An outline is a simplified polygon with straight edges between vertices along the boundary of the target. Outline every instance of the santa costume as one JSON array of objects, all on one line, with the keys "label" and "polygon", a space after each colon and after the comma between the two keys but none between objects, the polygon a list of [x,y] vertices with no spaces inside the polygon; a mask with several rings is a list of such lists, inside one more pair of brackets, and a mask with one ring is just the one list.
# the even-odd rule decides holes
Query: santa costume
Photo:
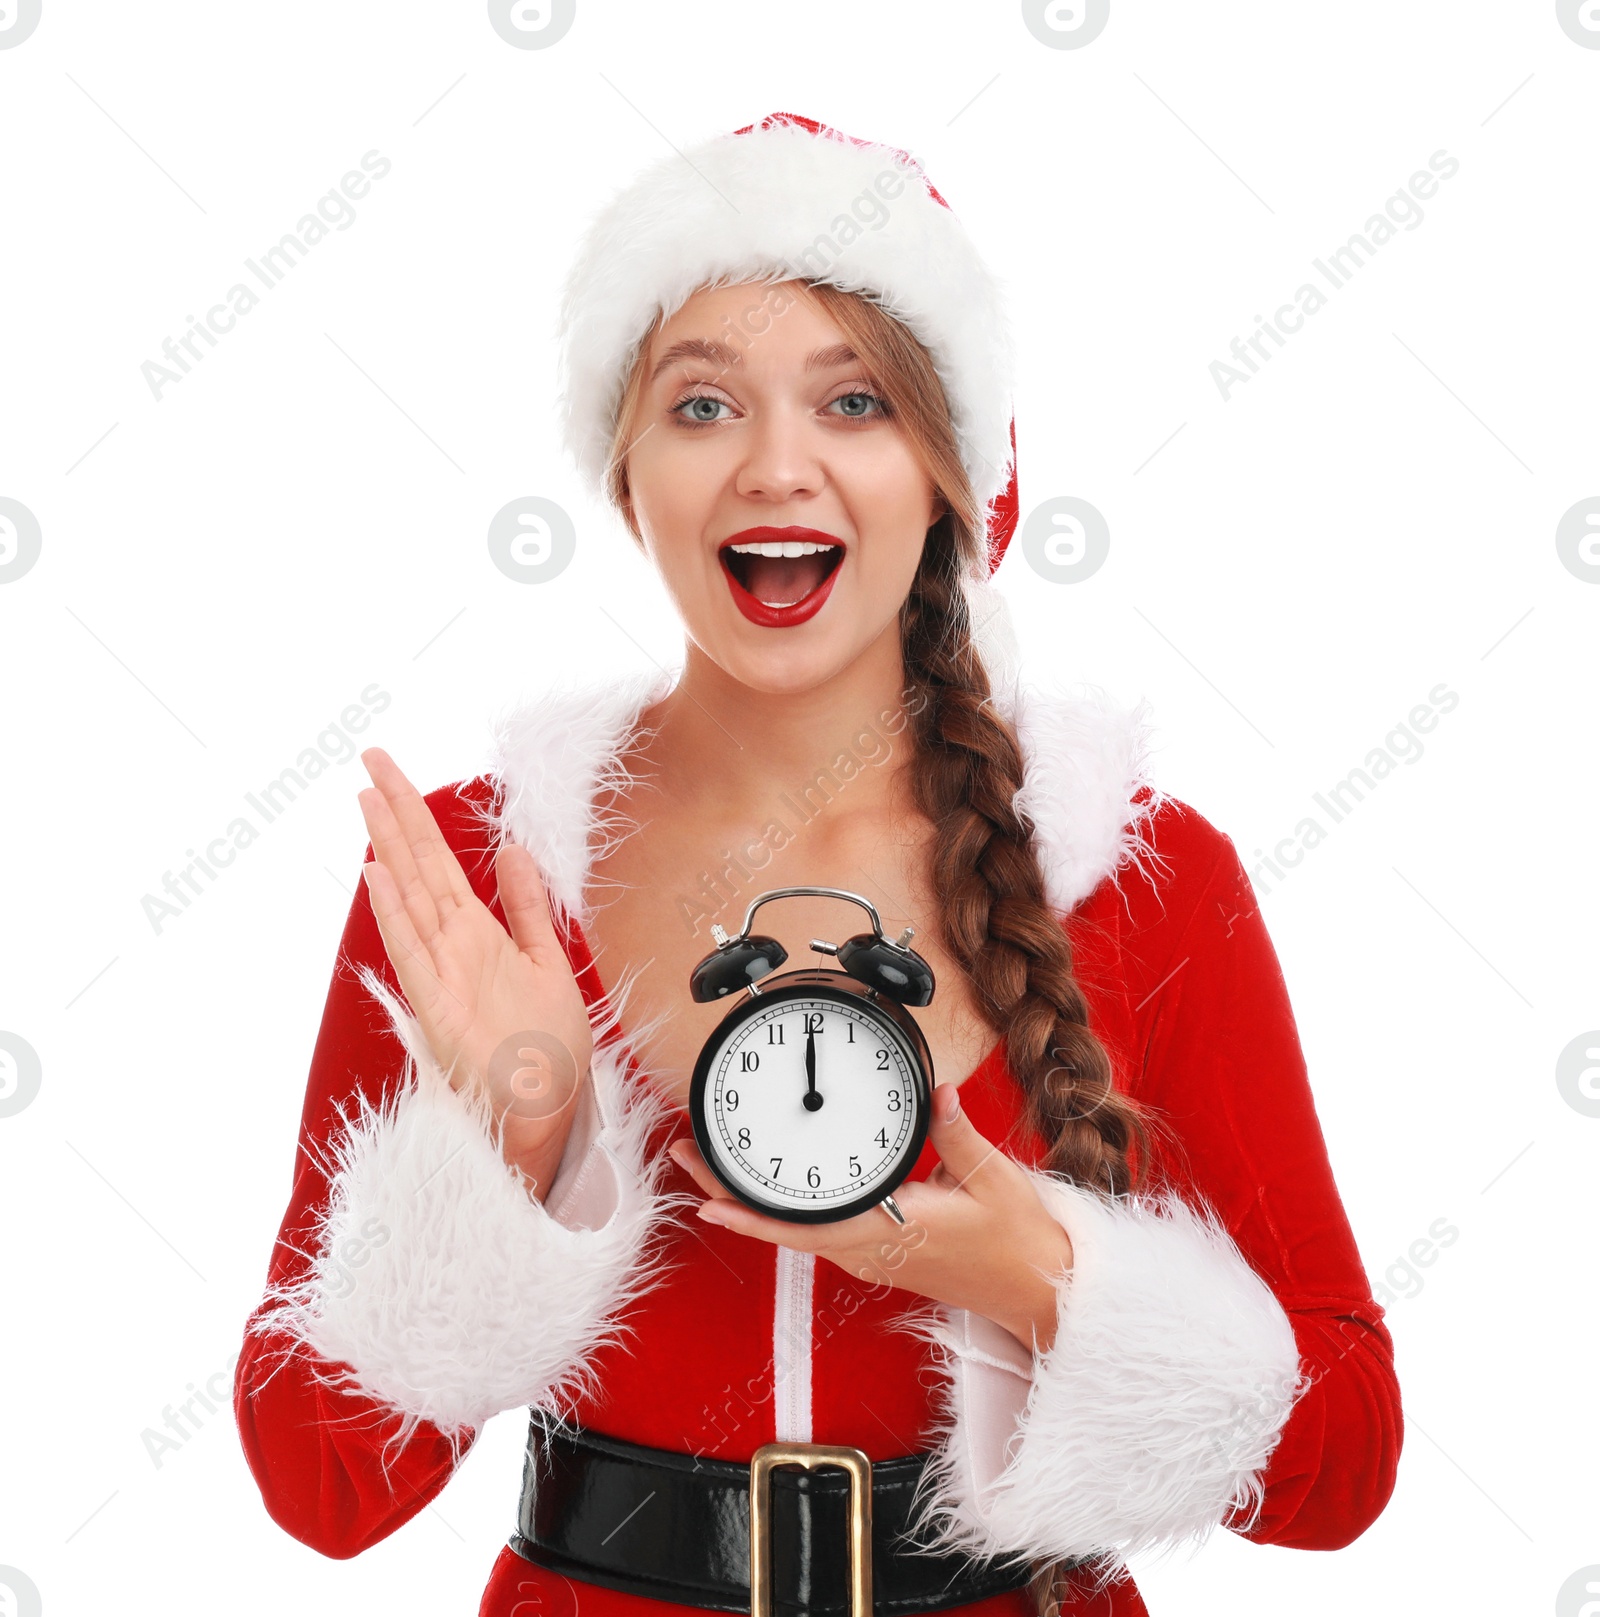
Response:
[{"label": "santa costume", "polygon": [[[1158,1119],[1143,1192],[1113,1199],[1047,1173],[1000,1040],[959,1091],[975,1129],[1022,1164],[1073,1246],[1052,1346],[1034,1354],[992,1321],[691,1217],[701,1193],[665,1149],[690,1123],[649,1081],[621,1000],[605,996],[586,939],[589,869],[622,828],[596,813],[643,711],[671,691],[680,670],[578,679],[500,720],[490,768],[426,799],[475,892],[503,923],[492,860],[502,838],[531,851],[596,1030],[594,1061],[558,1175],[541,1203],[501,1156],[484,1112],[449,1085],[401,998],[363,882],[357,886],[312,1059],[289,1204],[235,1374],[237,1426],[269,1514],[289,1533],[327,1556],[351,1557],[399,1529],[435,1497],[491,1415],[531,1407],[529,1478],[479,1607],[482,1617],[582,1609],[585,1617],[687,1617],[697,1609],[749,1610],[745,1472],[768,1442],[850,1446],[872,1460],[874,1523],[916,1520],[926,1576],[888,1542],[872,1546],[879,1610],[1030,1617],[1029,1561],[1075,1562],[1064,1611],[1122,1617],[1147,1610],[1121,1563],[1129,1555],[1200,1540],[1220,1525],[1256,1542],[1324,1551],[1349,1544],[1373,1522],[1392,1494],[1403,1432],[1392,1348],[1333,1180],[1283,974],[1231,839],[1149,777],[1149,710],[1017,678],[996,591],[975,577],[966,582],[999,713],[1015,728],[1025,761],[1024,811],[1117,1087]],[[1017,522],[1006,331],[996,288],[948,207],[904,154],[783,113],[671,159],[618,196],[592,223],[563,301],[565,430],[578,463],[598,488],[628,362],[649,324],[707,283],[806,277],[875,297],[928,347],[945,387],[964,463],[989,519],[990,572]],[[845,1617],[843,1589],[806,1569],[844,1514],[819,1472],[791,1473],[782,1511],[774,1483],[774,1590],[778,1617]],[[624,1497],[630,1463],[661,1480],[624,1520],[602,1508]],[[783,1541],[808,1510],[816,1544]],[[928,1144],[910,1177],[924,1179],[938,1160]]]}]

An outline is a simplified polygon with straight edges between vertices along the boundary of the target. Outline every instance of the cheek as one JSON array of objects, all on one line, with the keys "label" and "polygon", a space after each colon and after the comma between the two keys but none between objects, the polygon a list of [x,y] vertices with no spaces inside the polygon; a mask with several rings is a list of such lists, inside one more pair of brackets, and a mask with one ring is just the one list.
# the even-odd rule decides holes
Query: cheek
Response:
[{"label": "cheek", "polygon": [[898,491],[878,489],[865,499],[850,502],[850,514],[861,541],[858,559],[871,592],[902,595],[909,587],[922,557],[931,514],[930,503],[921,487],[910,486]]},{"label": "cheek", "polygon": [[696,537],[705,527],[716,481],[706,466],[697,464],[661,432],[653,431],[648,436],[662,441],[637,448],[628,460],[628,477],[637,522],[657,547],[667,549]]},{"label": "cheek", "polygon": [[850,469],[848,499],[863,533],[872,530],[885,538],[901,535],[913,549],[913,567],[925,534],[932,521],[934,497],[925,472],[914,460],[897,447],[896,453],[865,456]]}]

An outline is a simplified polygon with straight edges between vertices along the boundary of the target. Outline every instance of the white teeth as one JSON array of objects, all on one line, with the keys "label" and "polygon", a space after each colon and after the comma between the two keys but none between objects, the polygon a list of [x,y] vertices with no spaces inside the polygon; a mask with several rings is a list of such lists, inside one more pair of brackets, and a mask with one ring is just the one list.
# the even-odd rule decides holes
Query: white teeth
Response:
[{"label": "white teeth", "polygon": [[794,541],[770,541],[766,542],[736,544],[727,548],[740,553],[779,558],[788,558],[841,548],[836,545]]}]

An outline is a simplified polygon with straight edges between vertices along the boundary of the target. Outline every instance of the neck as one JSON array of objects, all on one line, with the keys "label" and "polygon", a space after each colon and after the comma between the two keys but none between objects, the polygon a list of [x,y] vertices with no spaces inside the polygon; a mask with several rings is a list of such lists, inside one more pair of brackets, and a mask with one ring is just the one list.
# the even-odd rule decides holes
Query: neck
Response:
[{"label": "neck", "polygon": [[689,641],[682,676],[673,691],[641,716],[649,732],[640,757],[660,789],[710,822],[732,819],[747,823],[775,807],[785,795],[809,816],[827,813],[836,798],[848,804],[850,814],[886,812],[901,771],[912,757],[915,697],[909,692],[896,622],[850,665],[822,683],[802,691],[760,690],[735,679]]}]

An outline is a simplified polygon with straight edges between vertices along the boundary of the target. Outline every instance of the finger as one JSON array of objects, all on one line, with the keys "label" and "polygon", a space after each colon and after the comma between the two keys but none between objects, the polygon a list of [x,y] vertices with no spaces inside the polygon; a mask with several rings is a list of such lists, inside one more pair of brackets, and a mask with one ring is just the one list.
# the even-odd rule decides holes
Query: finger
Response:
[{"label": "finger", "polygon": [[419,937],[432,938],[440,930],[438,909],[416,866],[410,845],[384,793],[375,785],[358,793],[358,799],[376,858],[392,876],[398,894]]},{"label": "finger", "polygon": [[935,1087],[931,1112],[929,1138],[944,1168],[954,1181],[952,1188],[963,1188],[973,1194],[979,1194],[1003,1173],[1005,1159],[1003,1153],[977,1130],[961,1105],[957,1086],[943,1082]]},{"label": "finger", "polygon": [[856,1221],[814,1228],[794,1225],[759,1213],[734,1197],[709,1169],[696,1143],[686,1136],[672,1142],[668,1152],[707,1194],[708,1199],[695,1212],[705,1220],[772,1243],[803,1251],[820,1251],[829,1244],[841,1244],[837,1233]]},{"label": "finger", "polygon": [[438,992],[439,980],[429,951],[418,936],[392,875],[382,864],[375,861],[362,868],[381,937],[404,995],[414,1011],[431,1000]]},{"label": "finger", "polygon": [[[770,1227],[764,1238],[774,1238],[772,1230],[787,1232],[789,1237],[781,1242],[802,1250],[824,1250],[823,1236],[832,1238],[825,1243],[830,1246],[843,1247],[874,1239],[880,1234],[879,1220],[885,1215],[876,1207],[846,1219],[815,1227],[818,1244],[804,1247],[799,1240],[793,1238],[802,1228],[763,1215],[736,1198],[708,1166],[695,1140],[689,1135],[681,1135],[667,1146],[669,1155],[723,1211],[730,1207],[750,1213],[751,1217]],[[909,1182],[895,1193],[903,1200],[907,1192],[919,1192],[925,1189],[920,1183]]]},{"label": "finger", "polygon": [[798,1225],[766,1215],[723,1191],[720,1195],[702,1204],[696,1213],[701,1219],[774,1244],[824,1257],[855,1274],[861,1274],[858,1257],[863,1250],[871,1251],[896,1238],[896,1229],[888,1224],[884,1212],[876,1207],[846,1219],[815,1225]]},{"label": "finger", "polygon": [[558,952],[563,954],[544,885],[536,861],[525,847],[509,842],[502,845],[496,857],[498,893],[512,938],[519,950],[537,964],[552,960]]},{"label": "finger", "polygon": [[374,747],[361,755],[376,785],[384,794],[410,846],[415,865],[441,916],[449,909],[472,902],[476,897],[424,798],[383,749]]},{"label": "finger", "polygon": [[468,1021],[474,1010],[445,982],[428,944],[419,936],[390,870],[375,860],[362,868],[380,934],[404,993],[414,1012],[430,1008],[438,1014],[446,999]]},{"label": "finger", "polygon": [[830,1245],[842,1245],[835,1232],[843,1226],[809,1226],[792,1224],[760,1213],[734,1198],[725,1196],[703,1202],[696,1212],[702,1220],[766,1242],[804,1252],[821,1253]]},{"label": "finger", "polygon": [[731,1194],[711,1171],[694,1141],[685,1135],[672,1142],[668,1149],[673,1159],[695,1182],[707,1195],[718,1199],[731,1198]]},{"label": "finger", "polygon": [[857,1245],[877,1249],[885,1243],[921,1245],[935,1232],[943,1234],[964,1229],[965,1219],[977,1205],[968,1200],[952,1201],[949,1186],[941,1186],[931,1173],[925,1180],[905,1180],[892,1194],[901,1214],[897,1220],[882,1202],[873,1206],[855,1220],[848,1221]]}]

